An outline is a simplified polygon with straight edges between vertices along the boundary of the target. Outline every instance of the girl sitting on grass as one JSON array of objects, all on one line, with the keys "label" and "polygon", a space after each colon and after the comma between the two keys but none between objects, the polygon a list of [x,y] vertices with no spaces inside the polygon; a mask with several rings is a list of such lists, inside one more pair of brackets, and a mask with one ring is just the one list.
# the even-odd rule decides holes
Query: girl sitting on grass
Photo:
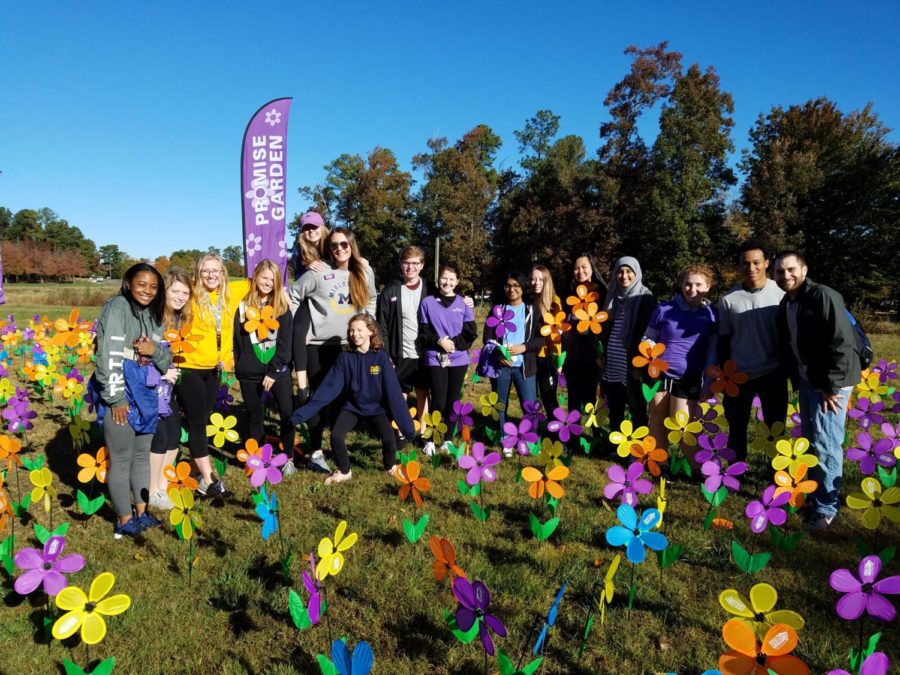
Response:
[{"label": "girl sitting on grass", "polygon": [[415,430],[401,388],[387,352],[384,348],[374,319],[368,313],[358,313],[351,318],[348,325],[348,349],[340,353],[334,365],[306,405],[295,410],[291,418],[293,424],[300,424],[310,419],[320,410],[342,395],[344,399],[331,431],[331,446],[338,469],[325,480],[326,484],[340,483],[352,479],[346,436],[362,418],[374,422],[381,437],[384,468],[392,475],[395,471],[397,440],[391,426],[391,417],[407,439],[415,436]]}]

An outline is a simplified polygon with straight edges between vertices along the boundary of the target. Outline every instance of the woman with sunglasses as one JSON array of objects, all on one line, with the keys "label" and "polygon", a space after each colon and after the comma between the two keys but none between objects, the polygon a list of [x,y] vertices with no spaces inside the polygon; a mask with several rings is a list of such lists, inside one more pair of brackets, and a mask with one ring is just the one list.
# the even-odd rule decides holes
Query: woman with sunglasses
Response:
[{"label": "woman with sunglasses", "polygon": [[[326,248],[332,266],[318,272],[310,270],[291,286],[291,306],[295,313],[303,302],[309,305],[311,323],[308,336],[294,330],[294,349],[303,348],[298,342],[303,342],[307,351],[307,373],[312,391],[319,386],[336,361],[342,349],[347,343],[347,329],[350,318],[355,314],[363,311],[375,318],[376,310],[376,293],[374,273],[360,256],[354,234],[347,228],[340,227],[334,229],[326,238]],[[309,420],[312,454],[308,463],[311,470],[331,474],[331,469],[325,461],[322,449],[322,437],[325,426],[330,425],[337,407],[333,404]]]}]

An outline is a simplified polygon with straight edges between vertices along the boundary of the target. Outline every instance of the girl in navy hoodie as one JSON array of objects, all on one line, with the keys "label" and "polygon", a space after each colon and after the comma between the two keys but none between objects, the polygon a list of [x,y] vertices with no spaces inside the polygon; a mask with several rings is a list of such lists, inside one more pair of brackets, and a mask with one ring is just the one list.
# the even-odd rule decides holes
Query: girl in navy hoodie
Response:
[{"label": "girl in navy hoodie", "polygon": [[401,432],[408,438],[413,438],[415,431],[401,388],[387,352],[383,346],[375,320],[368,313],[358,313],[351,318],[348,325],[348,349],[340,353],[334,365],[307,404],[294,411],[291,420],[294,425],[308,421],[320,410],[343,394],[343,402],[331,431],[331,446],[338,469],[325,480],[326,484],[340,483],[352,479],[346,436],[362,418],[374,422],[381,437],[384,467],[393,476],[396,460],[397,440],[391,426],[391,418],[395,420]]}]

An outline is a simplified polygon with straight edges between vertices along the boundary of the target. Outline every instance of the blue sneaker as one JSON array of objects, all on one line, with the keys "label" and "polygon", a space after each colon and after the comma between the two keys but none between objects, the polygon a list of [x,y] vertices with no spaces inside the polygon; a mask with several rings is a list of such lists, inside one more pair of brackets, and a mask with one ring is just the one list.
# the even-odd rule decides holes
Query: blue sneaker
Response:
[{"label": "blue sneaker", "polygon": [[155,518],[148,510],[145,510],[144,513],[137,517],[137,521],[141,524],[142,531],[153,527],[159,526],[163,523],[159,519]]},{"label": "blue sneaker", "polygon": [[134,537],[143,532],[144,527],[139,518],[133,516],[130,520],[123,524],[116,523],[114,533],[114,539],[118,540],[125,536]]}]

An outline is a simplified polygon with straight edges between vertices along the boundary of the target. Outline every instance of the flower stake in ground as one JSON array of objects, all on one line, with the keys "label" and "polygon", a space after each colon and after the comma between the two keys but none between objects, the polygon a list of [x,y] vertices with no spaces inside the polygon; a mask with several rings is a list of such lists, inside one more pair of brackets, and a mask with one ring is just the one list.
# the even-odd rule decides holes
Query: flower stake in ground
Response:
[{"label": "flower stake in ground", "polygon": [[[613,559],[605,574],[603,587],[598,598],[597,605],[601,618],[601,625],[605,624],[606,609],[613,599],[615,592],[614,580],[621,561],[621,555],[617,554]],[[588,616],[585,626],[582,631],[582,637],[578,654],[578,662],[582,658],[593,623],[595,614],[592,610]]]},{"label": "flower stake in ground", "polygon": [[682,445],[694,449],[697,445],[697,435],[703,432],[703,425],[697,420],[692,420],[687,411],[679,410],[675,415],[664,420],[665,427],[670,430],[667,436],[669,443],[676,446],[669,459],[671,472],[674,476],[682,473],[687,476],[691,476],[691,468],[688,460],[678,454]]},{"label": "flower stake in ground", "polygon": [[267,443],[259,447],[259,454],[248,454],[246,461],[247,468],[251,470],[250,483],[252,487],[259,488],[266,482],[273,486],[279,484],[282,479],[282,468],[288,461],[287,453],[280,453],[273,455],[273,449],[271,444]]},{"label": "flower stake in ground", "polygon": [[549,640],[549,632],[555,625],[557,615],[560,604],[568,586],[568,582],[564,582],[560,589],[556,595],[552,604],[544,621],[536,642],[532,651],[532,655],[544,654]]},{"label": "flower stake in ground", "polygon": [[[455,628],[464,635],[476,631],[480,638],[485,654],[493,656],[495,652],[491,632],[501,637],[506,637],[507,633],[505,626],[500,620],[488,612],[490,603],[490,594],[486,586],[480,581],[470,582],[462,577],[456,577],[453,582],[453,592],[459,604],[454,616]],[[488,661],[485,656],[485,666]]]},{"label": "flower stake in ground", "polygon": [[[503,409],[503,405],[499,400],[499,395],[495,392],[491,392],[486,394],[481,395],[479,399],[480,408],[480,412],[482,416],[495,422],[499,422],[499,412]],[[488,425],[485,425],[485,433],[488,439],[492,442],[496,440],[498,431]]]},{"label": "flower stake in ground", "polygon": [[53,480],[53,476],[47,467],[31,470],[29,476],[30,481],[34,487],[31,492],[31,502],[36,504],[43,501],[44,509],[48,513],[49,523],[49,530],[53,530],[53,514],[52,505],[57,497],[57,493],[52,484]]},{"label": "flower stake in ground", "polygon": [[[420,475],[421,467],[417,461],[410,461],[405,464],[398,466],[395,476],[401,484],[399,492],[399,498],[402,503],[407,497],[411,498],[417,509],[423,508],[422,494],[427,493],[431,488],[431,481],[426,477]],[[430,518],[427,513],[423,513],[417,522],[413,523],[407,519],[403,519],[403,526],[406,537],[412,543],[416,543],[423,535]]]},{"label": "flower stake in ground", "polygon": [[[553,466],[549,464],[542,470],[532,466],[525,467],[522,471],[522,478],[530,484],[528,491],[532,499],[539,499],[544,496],[558,501],[564,496],[565,492],[559,482],[569,476],[569,469],[564,465]],[[530,513],[529,517],[531,529],[536,539],[543,542],[556,530],[559,524],[559,516],[551,517],[546,523],[541,523],[539,519],[534,513]]]},{"label": "flower stake in ground", "polygon": [[638,505],[639,495],[651,494],[653,487],[652,481],[643,478],[644,468],[641,462],[635,461],[630,464],[626,471],[619,464],[611,464],[607,471],[610,481],[604,488],[603,492],[606,499],[612,500],[618,498],[621,504],[627,504],[633,507]]},{"label": "flower stake in ground", "polygon": [[498,671],[499,675],[532,675],[538,671],[543,661],[543,656],[537,658],[525,665],[521,668],[517,668],[515,664],[509,656],[504,652],[502,648],[498,648]]},{"label": "flower stake in ground", "polygon": [[660,356],[666,351],[666,346],[660,342],[652,343],[645,341],[641,341],[639,345],[639,354],[632,358],[632,365],[638,369],[646,367],[648,376],[652,379],[657,379],[663,373],[668,371],[669,366],[667,361]]},{"label": "flower stake in ground", "polygon": [[630,456],[631,452],[631,446],[636,443],[640,443],[640,440],[649,434],[649,428],[645,426],[634,428],[631,421],[626,419],[621,424],[619,430],[613,431],[609,434],[609,439],[612,444],[617,446],[616,450],[619,457],[625,458]]},{"label": "flower stake in ground", "polygon": [[718,666],[724,675],[765,675],[770,672],[779,675],[807,675],[811,672],[804,662],[789,653],[797,646],[798,640],[796,630],[785,624],[777,624],[768,630],[761,642],[756,637],[753,630],[739,619],[731,619],[723,627],[722,633],[725,641],[731,650],[719,658]]},{"label": "flower stake in ground", "polygon": [[517,457],[517,469],[516,482],[521,481],[521,458],[531,456],[531,447],[539,442],[539,435],[532,428],[532,422],[524,417],[517,426],[514,422],[505,422],[503,429],[504,435],[501,443],[505,457],[510,457],[515,450]]},{"label": "flower stake in ground", "polygon": [[790,498],[790,493],[784,492],[776,494],[778,486],[770,485],[765,488],[760,500],[755,500],[748,503],[745,509],[745,515],[749,520],[750,531],[755,535],[762,533],[771,525],[770,535],[772,543],[779,549],[785,551],[793,550],[803,537],[803,532],[798,532],[788,536],[779,529],[787,522],[787,514],[784,509]]},{"label": "flower stake in ground", "polygon": [[612,546],[626,546],[626,558],[632,563],[628,605],[631,609],[636,593],[636,587],[634,581],[635,566],[643,562],[646,557],[645,546],[657,551],[665,550],[669,544],[668,539],[660,533],[652,531],[656,526],[661,516],[656,509],[647,509],[641,517],[631,505],[621,504],[616,512],[621,525],[616,525],[608,529],[605,536],[608,543]]},{"label": "flower stake in ground", "polygon": [[[210,422],[206,427],[206,433],[208,437],[212,438],[212,442],[216,449],[221,450],[226,441],[233,443],[239,443],[239,434],[234,428],[237,423],[237,418],[232,415],[224,417],[218,412],[213,412],[210,416]],[[224,478],[227,468],[227,460],[220,456],[214,456],[214,462],[220,479]]]},{"label": "flower stake in ground", "polygon": [[458,400],[453,403],[452,410],[449,416],[449,420],[454,426],[453,437],[465,435],[465,431],[471,429],[474,424],[474,420],[471,416],[474,410],[474,404]]},{"label": "flower stake in ground", "polygon": [[168,495],[174,506],[170,511],[169,518],[179,538],[188,541],[188,580],[191,585],[194,556],[194,546],[193,533],[202,526],[202,518],[194,509],[194,494],[189,488],[173,488],[168,491]]},{"label": "flower stake in ground", "polygon": [[301,598],[293,589],[289,589],[289,611],[296,627],[300,630],[305,630],[317,624],[326,610],[326,606],[322,599],[321,590],[318,583],[315,579],[315,561],[314,554],[310,551],[309,556],[310,571],[302,571],[302,581],[309,597],[308,605],[304,606]]},{"label": "flower stake in ground", "polygon": [[470,500],[470,508],[477,519],[484,523],[489,517],[493,507],[483,507],[483,483],[496,481],[497,475],[495,468],[501,461],[501,456],[498,452],[485,453],[485,447],[483,443],[477,442],[472,445],[472,455],[462,455],[458,461],[460,468],[467,470],[466,483],[472,488],[478,484],[478,503],[474,500]]},{"label": "flower stake in ground", "polygon": [[106,446],[99,449],[96,455],[85,453],[80,454],[77,459],[78,466],[82,467],[76,476],[80,483],[91,483],[90,498],[80,488],[77,492],[77,501],[84,514],[91,516],[96,513],[104,504],[107,498],[102,493],[94,499],[94,490],[96,483],[105,484],[110,464]]},{"label": "flower stake in ground", "polygon": [[448,430],[448,426],[443,420],[440,411],[426,412],[423,416],[423,425],[422,434],[423,438],[432,441],[436,446],[440,446],[443,442]]},{"label": "flower stake in ground", "polygon": [[861,482],[861,491],[852,493],[846,497],[847,506],[853,509],[862,511],[862,524],[868,529],[873,530],[873,548],[877,549],[877,540],[878,530],[883,518],[895,524],[900,523],[900,488],[892,486],[885,490],[880,482],[873,477],[867,476]]}]

